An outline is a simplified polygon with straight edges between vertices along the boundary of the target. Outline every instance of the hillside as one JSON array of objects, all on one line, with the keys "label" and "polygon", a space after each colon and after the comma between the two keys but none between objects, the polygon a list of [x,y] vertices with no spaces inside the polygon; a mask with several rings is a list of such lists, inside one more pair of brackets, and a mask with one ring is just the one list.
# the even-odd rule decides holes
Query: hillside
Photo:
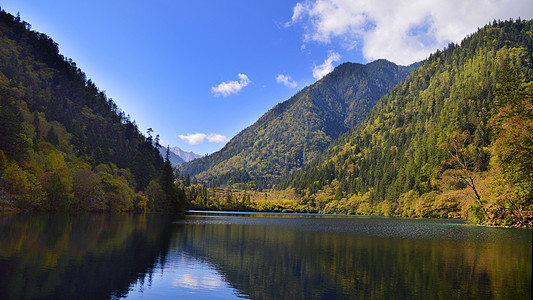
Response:
[{"label": "hillside", "polygon": [[282,184],[282,188],[293,188],[304,197],[304,202],[322,212],[393,215],[416,217],[469,217],[477,223],[523,226],[529,222],[527,216],[533,209],[533,70],[532,66],[533,38],[533,21],[515,21],[495,22],[463,40],[460,45],[451,44],[443,51],[437,51],[403,82],[395,87],[377,103],[363,123],[326,150],[325,154],[301,171],[297,172]]},{"label": "hillside", "polygon": [[380,60],[367,64],[345,63],[314,84],[305,88],[288,100],[277,105],[261,117],[258,121],[235,136],[221,151],[180,166],[180,173],[189,175],[197,180],[214,186],[237,183],[250,183],[246,186],[265,186],[273,179],[278,178],[308,163],[318,156],[331,142],[361,122],[372,107],[389,89],[403,80],[416,66],[405,67],[396,65],[385,60]]},{"label": "hillside", "polygon": [[[178,210],[183,204],[177,197],[177,192],[172,185],[172,169],[164,161],[152,142],[151,128],[146,137],[140,132],[135,123],[80,70],[73,61],[59,54],[58,45],[47,35],[30,30],[31,25],[5,12],[0,10],[0,207],[14,207],[25,210],[64,211],[68,210],[87,211],[119,211],[149,208]],[[170,174],[167,181],[164,173]]]}]

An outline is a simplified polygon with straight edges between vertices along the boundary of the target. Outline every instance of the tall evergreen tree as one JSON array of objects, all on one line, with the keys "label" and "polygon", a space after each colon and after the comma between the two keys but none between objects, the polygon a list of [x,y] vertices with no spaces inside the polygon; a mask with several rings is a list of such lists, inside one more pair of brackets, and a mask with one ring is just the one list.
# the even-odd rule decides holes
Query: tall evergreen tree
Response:
[{"label": "tall evergreen tree", "polygon": [[186,204],[185,194],[183,190],[174,184],[174,172],[172,166],[170,162],[170,151],[168,146],[167,148],[163,166],[160,178],[160,184],[162,188],[166,195],[167,201],[170,209],[176,211],[181,211],[185,208]]}]

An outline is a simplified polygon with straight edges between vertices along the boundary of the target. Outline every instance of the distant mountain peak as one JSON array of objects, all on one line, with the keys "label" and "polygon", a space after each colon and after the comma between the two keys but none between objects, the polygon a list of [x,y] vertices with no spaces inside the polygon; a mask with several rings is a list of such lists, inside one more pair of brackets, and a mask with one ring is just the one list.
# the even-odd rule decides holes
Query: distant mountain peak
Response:
[{"label": "distant mountain peak", "polygon": [[189,152],[187,152],[183,150],[176,146],[177,147],[169,147],[170,151],[182,158],[185,162],[188,162],[194,160],[194,159],[202,157],[202,155],[197,154],[191,151]]},{"label": "distant mountain peak", "polygon": [[[202,157],[202,156],[192,152],[188,152],[184,151],[178,147],[170,147],[169,150],[169,155],[170,155],[169,159],[171,163],[172,166],[175,167],[181,165],[186,162],[188,162],[197,158]],[[162,146],[164,147],[159,148],[159,150],[162,156],[165,157],[167,149],[167,147]]]}]

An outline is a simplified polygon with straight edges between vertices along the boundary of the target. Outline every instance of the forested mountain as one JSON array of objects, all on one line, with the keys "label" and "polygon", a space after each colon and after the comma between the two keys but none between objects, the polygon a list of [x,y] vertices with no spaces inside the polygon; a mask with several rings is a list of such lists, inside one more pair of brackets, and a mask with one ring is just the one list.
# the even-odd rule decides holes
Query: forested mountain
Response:
[{"label": "forested mountain", "polygon": [[288,100],[279,104],[266,113],[255,123],[238,134],[221,150],[213,154],[180,166],[179,171],[183,174],[188,174],[199,181],[213,185],[240,183],[247,183],[251,186],[257,185],[261,186],[308,163],[316,157],[334,140],[362,121],[373,106],[389,89],[403,80],[417,65],[408,67],[398,66],[385,60],[379,60],[368,64],[345,63],[339,66],[332,72],[314,84],[305,88]]},{"label": "forested mountain", "polygon": [[[140,132],[135,123],[84,74],[73,61],[59,54],[58,45],[47,35],[29,30],[31,25],[8,13],[0,10],[0,206],[15,206],[25,210],[44,210],[48,211],[65,210],[118,210],[145,209],[147,205],[158,209],[178,209],[184,205],[178,198],[179,191],[173,185],[172,170],[162,158],[156,146],[159,137],[152,138],[150,128],[146,137]],[[136,193],[144,190],[144,194]]]},{"label": "forested mountain", "polygon": [[361,125],[329,147],[322,156],[284,182],[283,188],[293,187],[304,198],[304,202],[323,212],[330,212],[428,217],[470,217],[478,223],[506,225],[523,225],[532,221],[526,217],[533,209],[533,56],[533,21],[515,21],[495,22],[464,39],[460,45],[450,44],[445,50],[434,53],[416,70],[378,102]]}]

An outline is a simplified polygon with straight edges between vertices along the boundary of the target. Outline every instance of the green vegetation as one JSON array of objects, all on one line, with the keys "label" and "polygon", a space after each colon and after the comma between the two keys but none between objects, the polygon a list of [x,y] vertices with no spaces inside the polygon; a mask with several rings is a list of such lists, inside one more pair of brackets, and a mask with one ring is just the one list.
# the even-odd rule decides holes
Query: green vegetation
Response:
[{"label": "green vegetation", "polygon": [[204,185],[198,184],[194,184],[186,188],[186,193],[190,209],[221,211],[241,211],[264,212],[301,213],[314,213],[318,212],[315,208],[303,203],[298,196],[292,190],[280,191],[260,191],[233,189],[229,187],[223,188],[214,188],[207,189]]},{"label": "green vegetation", "polygon": [[45,34],[30,31],[30,24],[0,10],[0,209],[18,210],[61,211],[124,211],[153,209],[178,211],[183,209],[185,199],[172,182],[172,171],[159,153],[158,137],[152,138],[150,128],[146,137],[141,134],[134,122],[110,99],[70,60],[59,54],[57,44]]},{"label": "green vegetation", "polygon": [[[151,128],[144,137],[133,121],[70,60],[59,54],[57,44],[47,36],[30,30],[31,25],[1,10],[0,15],[0,209],[4,211],[182,211],[187,207],[205,209],[395,215],[411,217],[468,218],[477,224],[532,227],[533,205],[533,21],[496,21],[463,40],[460,45],[450,44],[445,50],[434,53],[414,71],[418,64],[404,68],[382,59],[366,65],[344,63],[325,77],[269,111],[254,124],[240,133],[219,152],[181,166],[176,177],[169,160],[170,152],[161,158],[159,136],[153,137]],[[224,190],[205,187],[227,186]]]},{"label": "green vegetation", "polygon": [[379,101],[362,124],[330,146],[323,155],[302,170],[291,175],[277,188],[294,188],[307,204],[321,212],[393,215],[415,217],[469,218],[475,222],[488,225],[531,226],[531,220],[526,217],[533,209],[533,60],[533,21],[511,20],[487,25],[458,45],[450,44],[445,51],[437,51],[403,82],[395,87]]},{"label": "green vegetation", "polygon": [[389,89],[403,80],[417,65],[403,67],[384,60],[379,60],[366,65],[347,63],[340,65],[331,73],[312,85],[304,89],[288,100],[275,106],[255,123],[242,131],[235,137],[220,151],[208,156],[194,160],[179,167],[181,173],[188,174],[198,181],[213,186],[240,183],[241,188],[268,187],[273,180],[279,178],[308,163],[318,156],[334,140],[361,122],[380,97],[386,94]]}]

